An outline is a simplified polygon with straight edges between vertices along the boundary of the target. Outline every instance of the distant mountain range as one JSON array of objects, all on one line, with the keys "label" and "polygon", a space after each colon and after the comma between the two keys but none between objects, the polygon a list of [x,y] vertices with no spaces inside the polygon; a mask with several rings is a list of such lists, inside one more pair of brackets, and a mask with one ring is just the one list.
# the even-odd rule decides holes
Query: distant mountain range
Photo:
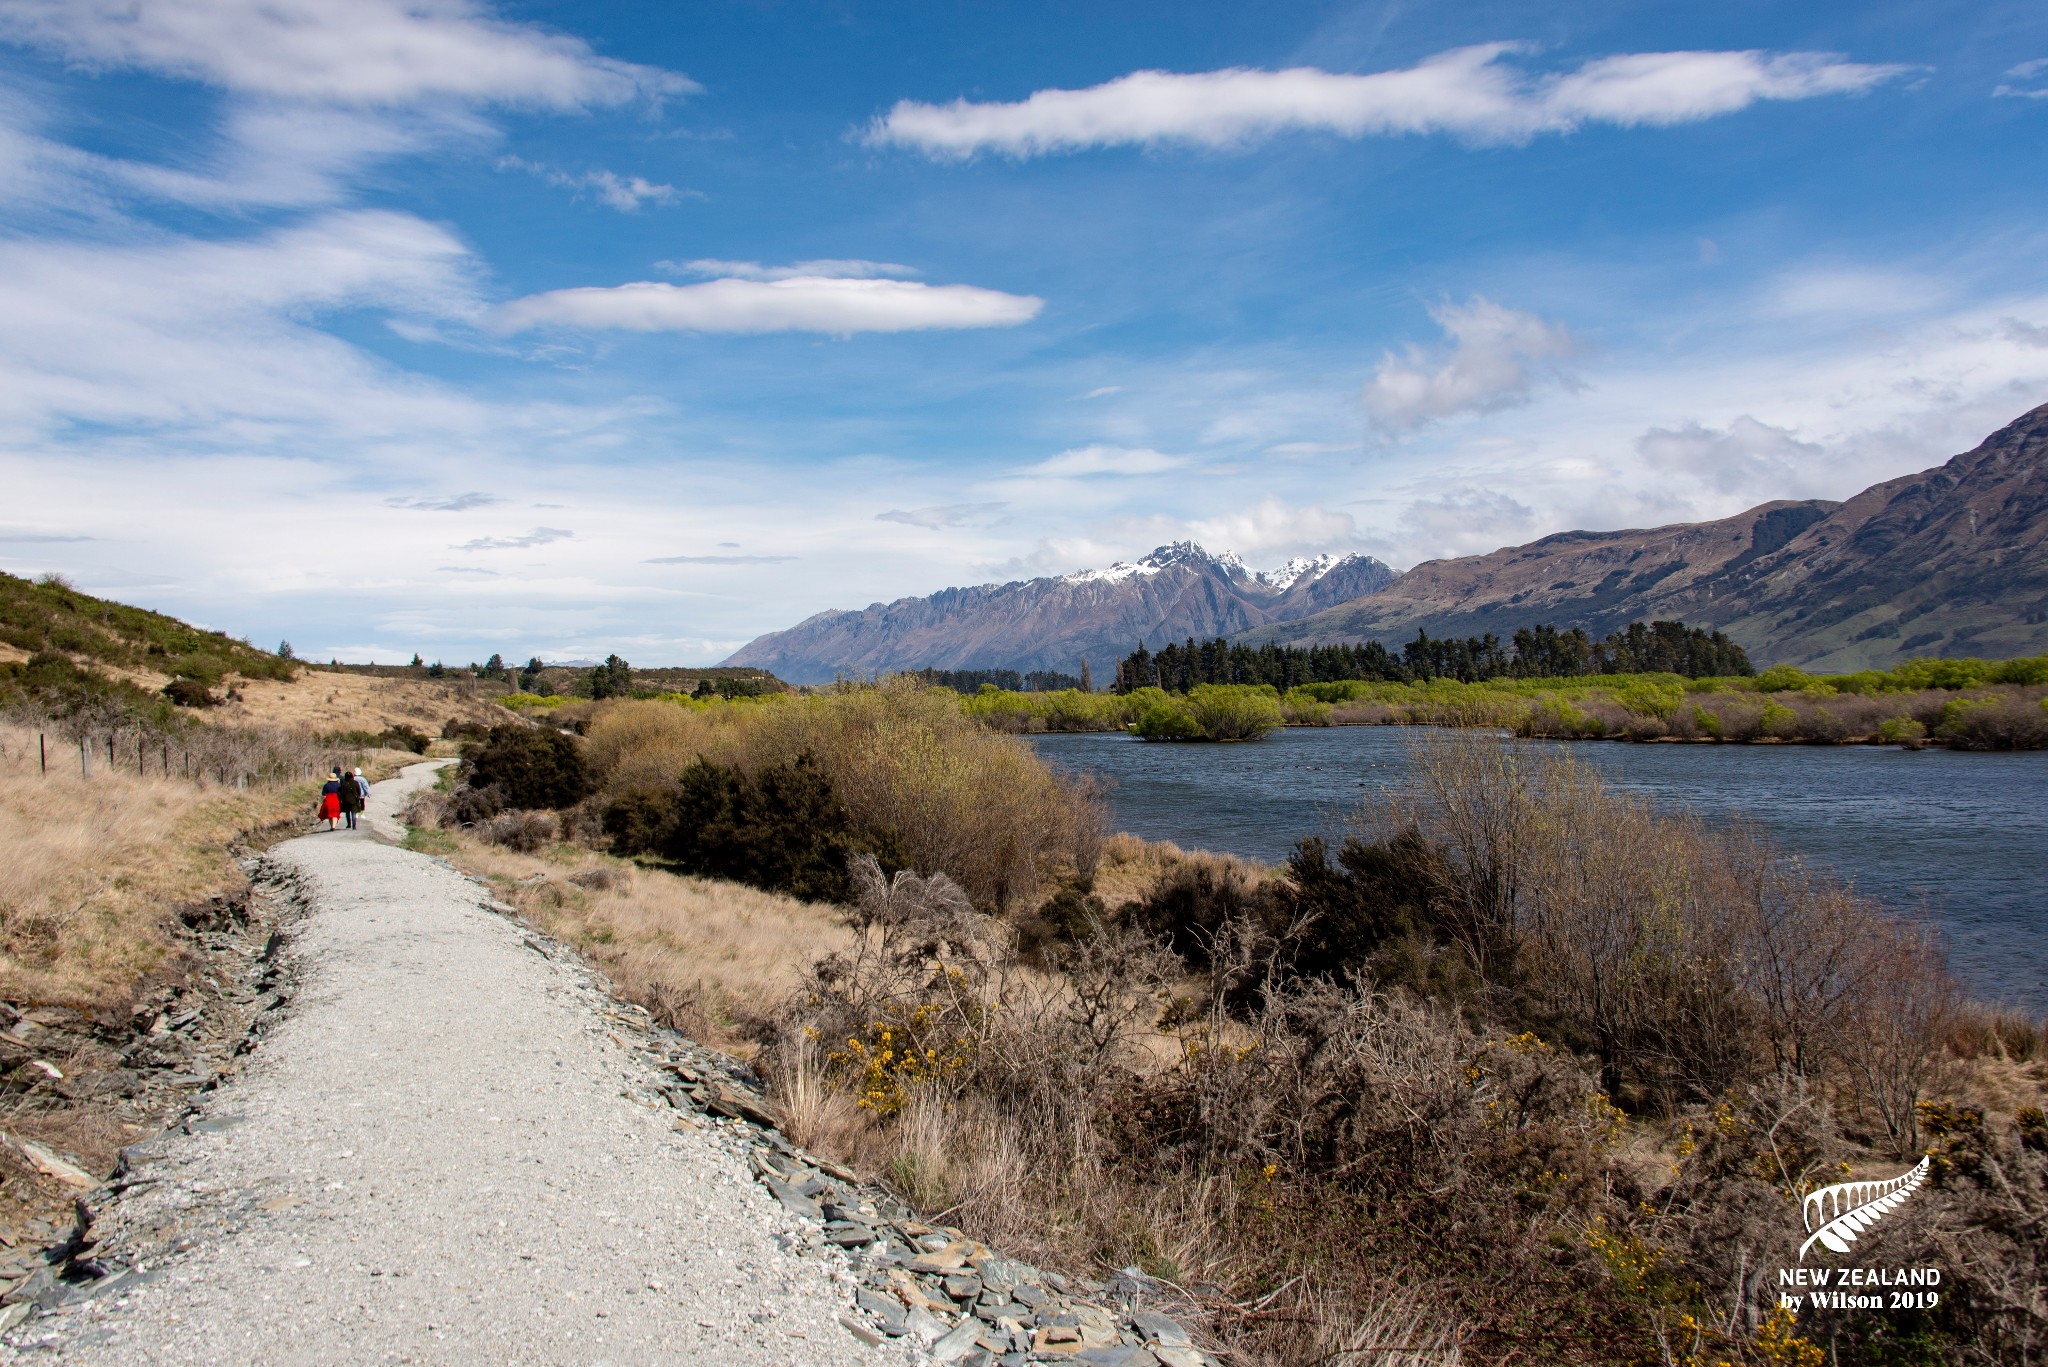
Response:
[{"label": "distant mountain range", "polygon": [[2048,404],[1937,468],[1875,485],[1845,502],[1775,501],[1715,522],[1607,532],[1565,532],[1484,555],[1427,562],[1400,576],[1367,555],[1296,560],[1276,572],[1252,573],[1234,554],[1212,555],[1190,542],[1161,547],[1139,561],[1053,578],[956,589],[853,611],[826,612],[753,641],[724,663],[765,668],[793,682],[829,681],[835,674],[909,669],[995,667],[1076,672],[1085,657],[1099,683],[1134,646],[1225,636],[1250,643],[1405,642],[1423,630],[1433,636],[1499,634],[1542,622],[1602,635],[1635,620],[1676,619],[1725,631],[1761,665],[1789,663],[1827,671],[1880,667],[1914,655],[2006,656],[2048,653]]},{"label": "distant mountain range", "polygon": [[1085,658],[1098,682],[1108,679],[1116,661],[1142,643],[1151,649],[1192,636],[1206,639],[1290,621],[1370,593],[1393,580],[1394,571],[1367,555],[1300,557],[1274,571],[1253,572],[1234,554],[1213,555],[1190,541],[1157,548],[1143,559],[1062,576],[952,589],[857,610],[822,612],[786,630],[758,637],[723,663],[765,669],[790,682],[825,682],[839,675],[915,669],[1003,668],[1078,673]]},{"label": "distant mountain range", "polygon": [[2041,406],[1940,467],[1873,486],[1845,502],[1773,502],[1716,522],[1610,532],[1568,532],[1480,556],[1425,562],[1374,593],[1288,624],[1284,631],[1240,633],[1240,640],[1295,643],[1412,639],[1419,629],[1435,636],[1501,633],[1535,623],[1582,626],[1597,636],[1634,620],[1673,619],[1720,628],[1748,650],[1758,664],[1788,663],[1830,672],[1884,666],[1915,655],[2000,657],[2048,652],[2048,405]]}]

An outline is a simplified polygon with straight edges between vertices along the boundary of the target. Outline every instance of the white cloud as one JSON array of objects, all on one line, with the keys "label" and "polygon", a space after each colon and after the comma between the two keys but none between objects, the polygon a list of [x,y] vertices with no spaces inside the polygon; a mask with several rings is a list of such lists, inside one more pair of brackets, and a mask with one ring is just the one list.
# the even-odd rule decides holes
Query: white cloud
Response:
[{"label": "white cloud", "polygon": [[1175,469],[1186,463],[1184,459],[1148,449],[1133,449],[1098,444],[1069,450],[1026,468],[1021,474],[1057,478],[1103,475],[1122,476],[1152,475]]},{"label": "white cloud", "polygon": [[958,527],[982,523],[1002,512],[1008,505],[1002,501],[934,506],[907,510],[889,510],[876,515],[876,520],[892,522],[934,530]]},{"label": "white cloud", "polygon": [[894,279],[803,276],[774,280],[720,279],[683,287],[655,281],[557,290],[512,301],[496,311],[491,325],[508,334],[540,327],[745,333],[801,331],[831,334],[1014,326],[1034,318],[1044,305],[1041,299],[963,285],[936,286]]},{"label": "white cloud", "polygon": [[1193,520],[1185,524],[1190,537],[1213,550],[1228,548],[1256,563],[1289,555],[1356,546],[1359,534],[1354,519],[1349,513],[1335,512],[1316,505],[1290,505],[1271,493],[1250,506],[1213,517]]},{"label": "white cloud", "polygon": [[643,563],[658,565],[702,564],[721,565],[742,565],[783,563],[798,560],[797,556],[785,555],[712,554],[708,555],[679,555],[647,559]]},{"label": "white cloud", "polygon": [[234,425],[238,442],[260,442],[262,429],[318,431],[326,441],[374,440],[399,432],[471,426],[477,407],[430,384],[393,375],[370,357],[311,324],[325,309],[370,308],[459,319],[477,312],[467,249],[444,229],[398,212],[364,210],[321,214],[294,226],[238,240],[145,239],[123,245],[53,238],[0,240],[0,387],[0,432],[43,431],[69,421],[145,427],[162,437],[195,427]]},{"label": "white cloud", "polygon": [[1482,554],[1527,538],[1537,529],[1534,509],[1498,490],[1467,486],[1434,498],[1415,500],[1402,510],[1400,519],[1407,544],[1423,556]]},{"label": "white cloud", "polygon": [[2016,318],[2006,318],[2001,321],[2001,330],[2008,339],[2024,346],[2031,347],[2048,348],[2048,326],[2030,324]]},{"label": "white cloud", "polygon": [[1652,467],[1686,475],[1718,491],[1768,499],[1784,497],[1805,485],[1807,472],[1825,454],[1821,445],[1797,439],[1789,430],[1764,423],[1744,414],[1722,429],[1711,429],[1692,421],[1673,428],[1652,428],[1636,441],[1636,450]]},{"label": "white cloud", "polygon": [[55,51],[81,63],[146,69],[263,97],[363,105],[396,105],[437,98],[564,107],[619,104],[636,98],[680,95],[698,88],[680,75],[599,56],[579,39],[497,19],[473,0],[11,0],[0,12],[0,35]]},{"label": "white cloud", "polygon": [[[1994,96],[2034,99],[2048,99],[2048,83],[2044,83],[2043,78],[2048,76],[2048,57],[2021,63],[2005,71],[2007,82],[1995,87]],[[2014,81],[2024,83],[2016,85]]]},{"label": "white cloud", "polygon": [[856,259],[820,259],[773,267],[756,262],[698,259],[685,262],[661,261],[655,263],[658,268],[673,274],[764,281],[775,281],[806,277],[855,278],[891,277],[914,277],[922,274],[916,268],[900,264]]},{"label": "white cloud", "polygon": [[1868,316],[1914,312],[1941,304],[1947,290],[1940,282],[1915,272],[1848,267],[1816,267],[1790,272],[1773,283],[1764,301],[1764,307],[1786,316],[1811,316],[1837,314]]},{"label": "white cloud", "polygon": [[581,192],[589,191],[605,204],[622,212],[635,212],[647,203],[670,204],[687,197],[703,198],[700,192],[680,190],[671,185],[651,182],[639,176],[621,176],[609,170],[601,169],[575,174],[515,156],[506,156],[497,160],[498,169],[527,171],[556,186]]},{"label": "white cloud", "polygon": [[485,551],[509,549],[528,549],[572,538],[574,534],[571,530],[541,526],[534,528],[526,535],[503,537],[480,537],[450,548],[463,551]]},{"label": "white cloud", "polygon": [[1430,311],[1453,345],[1445,355],[1410,345],[1400,357],[1388,352],[1364,389],[1363,402],[1374,424],[1386,430],[1403,432],[1456,414],[1489,412],[1526,403],[1540,371],[1568,384],[1575,383],[1556,364],[1580,352],[1578,341],[1561,325],[1475,297],[1462,307],[1445,302]]},{"label": "white cloud", "polygon": [[1762,100],[1793,100],[1867,91],[1907,68],[1846,62],[1828,54],[1743,51],[1628,54],[1589,61],[1570,73],[1528,74],[1501,62],[1518,44],[1492,43],[1443,52],[1410,68],[1360,75],[1301,68],[1273,71],[1236,68],[1203,73],[1140,71],[1085,90],[1044,89],[1013,103],[976,103],[961,98],[943,106],[902,100],[865,130],[868,142],[911,147],[936,157],[966,157],[985,150],[1021,157],[1108,146],[1178,143],[1209,147],[1237,146],[1286,131],[1313,130],[1351,137],[1446,133],[1477,143],[1517,143],[1542,133],[1565,133],[1591,122],[1624,126],[1677,124],[1730,113]]},{"label": "white cloud", "polygon": [[1122,391],[1124,387],[1120,385],[1108,385],[1098,387],[1091,390],[1083,397],[1087,399],[1094,399],[1113,395]]},{"label": "white cloud", "polygon": [[457,495],[435,498],[392,496],[383,500],[387,507],[421,511],[460,512],[503,503],[504,499],[477,491],[469,491]]}]

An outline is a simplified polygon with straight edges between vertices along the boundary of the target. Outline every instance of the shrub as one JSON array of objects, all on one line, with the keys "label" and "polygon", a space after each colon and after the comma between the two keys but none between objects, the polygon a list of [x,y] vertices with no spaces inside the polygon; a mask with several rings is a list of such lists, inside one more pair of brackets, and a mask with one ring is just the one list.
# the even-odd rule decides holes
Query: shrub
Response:
[{"label": "shrub", "polygon": [[[850,856],[863,853],[880,857],[894,869],[903,865],[901,841],[887,831],[857,829],[814,760],[808,753],[790,762],[765,768],[753,779],[737,769],[698,759],[684,772],[676,789],[659,800],[645,793],[623,797],[605,809],[604,826],[622,852],[651,853],[674,863],[682,872],[732,880],[814,901],[844,901],[851,893],[845,869]],[[662,799],[671,807],[665,815],[658,811]]]},{"label": "shrub", "polygon": [[1927,727],[1911,717],[1890,717],[1881,722],[1877,730],[1878,739],[1887,744],[1896,744],[1912,748],[1920,748],[1927,734]]},{"label": "shrub", "polygon": [[1754,677],[1754,690],[1760,693],[1774,693],[1792,691],[1827,693],[1834,691],[1831,683],[1789,665],[1779,665],[1768,668]]},{"label": "shrub", "polygon": [[1850,726],[1829,707],[1815,705],[1802,709],[1795,729],[1800,738],[1814,743],[1839,744],[1850,738]]},{"label": "shrub", "polygon": [[2013,696],[1993,698],[1952,700],[1945,705],[1935,734],[1955,748],[1977,750],[2030,750],[2048,748],[2048,702]]},{"label": "shrub", "polygon": [[161,690],[166,698],[179,706],[198,709],[219,707],[223,700],[212,693],[205,682],[192,677],[176,677]]},{"label": "shrub", "polygon": [[1554,694],[1543,694],[1534,701],[1514,727],[1515,733],[1524,737],[1579,738],[1598,738],[1606,733],[1606,724],[1577,707],[1565,697]]},{"label": "shrub", "polygon": [[1282,709],[1286,723],[1291,726],[1327,726],[1332,724],[1332,708],[1330,704],[1304,689],[1299,687],[1290,690],[1282,700]]},{"label": "shrub", "polygon": [[1188,741],[1204,739],[1201,725],[1177,702],[1152,706],[1141,714],[1131,729],[1133,734],[1147,741]]},{"label": "shrub", "polygon": [[1188,710],[1207,739],[1218,741],[1255,739],[1283,726],[1285,722],[1276,692],[1269,686],[1223,685],[1209,684],[1195,687],[1186,697]]},{"label": "shrub", "polygon": [[1212,966],[1220,938],[1232,924],[1247,925],[1270,935],[1284,930],[1288,909],[1265,877],[1252,865],[1224,856],[1192,855],[1169,867],[1146,898],[1125,910],[1125,919],[1134,927],[1160,939],[1182,960],[1200,969]]},{"label": "shrub", "polygon": [[576,738],[557,731],[514,722],[490,728],[482,745],[474,747],[465,764],[467,786],[473,790],[495,790],[503,806],[532,809],[560,809],[575,805],[592,792],[591,778]]},{"label": "shrub", "polygon": [[554,817],[545,811],[518,810],[503,813],[477,825],[478,833],[488,841],[524,853],[532,853],[554,841],[557,827]]},{"label": "shrub", "polygon": [[1663,720],[1673,715],[1683,703],[1685,695],[1682,687],[1638,679],[1615,691],[1614,701],[1628,711],[1638,716]]},{"label": "shrub", "polygon": [[1790,740],[1797,736],[1799,728],[1799,715],[1791,709],[1775,701],[1766,701],[1757,720],[1758,731],[1763,735],[1782,740]]},{"label": "shrub", "polygon": [[415,728],[402,723],[388,728],[376,738],[376,743],[387,748],[409,750],[416,754],[425,754],[431,739]]}]

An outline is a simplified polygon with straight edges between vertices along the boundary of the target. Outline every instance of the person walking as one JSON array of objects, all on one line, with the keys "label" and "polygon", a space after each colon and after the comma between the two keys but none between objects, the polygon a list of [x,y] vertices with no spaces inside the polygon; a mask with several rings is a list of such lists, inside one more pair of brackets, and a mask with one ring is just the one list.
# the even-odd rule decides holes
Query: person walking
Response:
[{"label": "person walking", "polygon": [[364,795],[356,775],[343,768],[337,771],[339,787],[339,807],[347,829],[353,830],[357,828],[357,816],[364,806]]},{"label": "person walking", "polygon": [[359,812],[366,812],[368,799],[371,790],[371,786],[360,767],[356,767],[353,772],[352,781],[359,791],[360,799]]},{"label": "person walking", "polygon": [[341,770],[337,768],[332,770],[321,791],[320,804],[318,810],[318,818],[327,821],[329,830],[335,829],[335,822],[341,812]]}]

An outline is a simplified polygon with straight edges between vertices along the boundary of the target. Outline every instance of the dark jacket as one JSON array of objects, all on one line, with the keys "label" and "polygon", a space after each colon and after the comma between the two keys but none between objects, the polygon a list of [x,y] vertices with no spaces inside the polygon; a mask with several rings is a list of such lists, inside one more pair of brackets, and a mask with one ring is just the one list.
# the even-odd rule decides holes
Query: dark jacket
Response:
[{"label": "dark jacket", "polygon": [[344,775],[339,785],[340,809],[346,813],[361,812],[364,808],[364,801],[362,791],[352,775]]}]

